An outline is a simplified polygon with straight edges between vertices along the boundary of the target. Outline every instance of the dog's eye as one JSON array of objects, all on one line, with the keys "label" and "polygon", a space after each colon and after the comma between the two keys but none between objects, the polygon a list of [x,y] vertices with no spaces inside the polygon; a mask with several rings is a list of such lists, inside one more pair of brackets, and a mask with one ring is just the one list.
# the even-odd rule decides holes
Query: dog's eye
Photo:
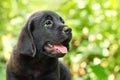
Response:
[{"label": "dog's eye", "polygon": [[45,27],[49,27],[53,25],[53,24],[52,20],[46,20],[44,25]]}]

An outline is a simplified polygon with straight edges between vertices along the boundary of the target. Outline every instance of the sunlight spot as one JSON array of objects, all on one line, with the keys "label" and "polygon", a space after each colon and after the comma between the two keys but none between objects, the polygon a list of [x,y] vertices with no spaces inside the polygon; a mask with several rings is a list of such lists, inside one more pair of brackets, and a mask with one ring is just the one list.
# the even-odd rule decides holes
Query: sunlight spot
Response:
[{"label": "sunlight spot", "polygon": [[84,27],[82,31],[84,35],[88,35],[89,31],[90,30],[86,27]]},{"label": "sunlight spot", "polygon": [[111,43],[107,40],[106,40],[99,45],[104,48],[108,48],[110,44]]},{"label": "sunlight spot", "polygon": [[2,38],[2,42],[4,50],[3,49],[5,59],[8,60],[10,56],[11,48],[12,50],[11,45],[11,41],[10,41],[12,36],[10,35],[12,34],[6,34],[8,35],[3,35]]},{"label": "sunlight spot", "polygon": [[78,8],[85,8],[87,1],[85,0],[76,0],[74,1],[78,4]]},{"label": "sunlight spot", "polygon": [[82,3],[79,3],[78,6],[80,8],[84,8],[86,5]]},{"label": "sunlight spot", "polygon": [[9,22],[13,25],[16,25],[21,23],[23,20],[21,17],[18,17],[13,19]]},{"label": "sunlight spot", "polygon": [[101,8],[100,4],[98,3],[94,4],[93,3],[92,8],[93,10],[97,10]]},{"label": "sunlight spot", "polygon": [[73,9],[71,9],[69,13],[69,14],[73,16],[74,14],[75,16],[75,10]]},{"label": "sunlight spot", "polygon": [[99,40],[102,40],[103,38],[102,34],[98,33],[100,34],[97,34],[96,38]]},{"label": "sunlight spot", "polygon": [[118,49],[118,47],[119,49],[118,44],[114,44],[110,46],[110,53],[114,54]]},{"label": "sunlight spot", "polygon": [[92,35],[92,33],[89,37],[89,41],[94,41],[95,39],[95,35]]},{"label": "sunlight spot", "polygon": [[98,58],[94,58],[93,63],[94,61],[95,66],[96,65],[101,63],[101,60]]},{"label": "sunlight spot", "polygon": [[114,70],[115,72],[119,72],[120,68],[120,66],[116,65],[118,66],[115,66]]},{"label": "sunlight spot", "polygon": [[81,54],[77,54],[77,55],[72,57],[71,60],[74,62],[72,63],[77,63],[82,59],[82,55]]},{"label": "sunlight spot", "polygon": [[117,14],[118,13],[114,10],[107,10],[105,13],[105,15],[109,17],[112,16],[116,16]]},{"label": "sunlight spot", "polygon": [[112,73],[108,78],[108,80],[115,80],[115,77]]},{"label": "sunlight spot", "polygon": [[109,40],[112,41],[115,39],[115,38],[114,34],[110,34],[112,35],[109,35]]},{"label": "sunlight spot", "polygon": [[109,56],[109,52],[108,49],[103,49],[103,56]]},{"label": "sunlight spot", "polygon": [[97,23],[101,23],[102,20],[104,20],[104,15],[101,15],[97,14],[97,13],[95,14],[100,16],[96,16],[95,21]]},{"label": "sunlight spot", "polygon": [[97,45],[94,43],[90,43],[92,44],[89,44],[87,48],[90,50],[94,50],[92,49]]},{"label": "sunlight spot", "polygon": [[81,65],[82,68],[86,68],[87,64],[86,62],[82,62]]},{"label": "sunlight spot", "polygon": [[111,12],[112,11],[108,10],[105,12],[106,16],[111,16]]},{"label": "sunlight spot", "polygon": [[82,18],[86,17],[87,13],[87,11],[83,10],[80,14],[80,15]]}]

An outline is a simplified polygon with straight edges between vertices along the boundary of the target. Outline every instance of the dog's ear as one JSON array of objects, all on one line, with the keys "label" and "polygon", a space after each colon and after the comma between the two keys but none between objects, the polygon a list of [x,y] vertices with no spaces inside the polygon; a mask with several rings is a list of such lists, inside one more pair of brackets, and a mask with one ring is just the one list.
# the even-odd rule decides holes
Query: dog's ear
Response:
[{"label": "dog's ear", "polygon": [[34,57],[36,54],[36,45],[35,45],[32,33],[33,29],[34,31],[35,26],[33,24],[33,19],[29,21],[27,26],[26,27],[28,32],[27,32],[31,42],[32,50],[31,48],[32,54],[31,56]]},{"label": "dog's ear", "polygon": [[33,37],[32,32],[34,28],[33,19],[29,19],[25,25],[24,26],[22,30],[19,38],[18,45],[17,44],[18,49],[16,50],[19,50],[20,54],[28,55],[29,56],[34,57],[36,54],[36,48]]}]

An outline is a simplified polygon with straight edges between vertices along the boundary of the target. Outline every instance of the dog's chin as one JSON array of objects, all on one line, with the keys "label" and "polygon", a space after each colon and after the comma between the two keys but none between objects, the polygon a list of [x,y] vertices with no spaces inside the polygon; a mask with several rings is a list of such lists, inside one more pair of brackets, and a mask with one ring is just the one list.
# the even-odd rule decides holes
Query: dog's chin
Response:
[{"label": "dog's chin", "polygon": [[59,54],[54,54],[47,52],[43,53],[47,56],[55,58],[60,58],[65,56],[65,54],[57,53]]},{"label": "dog's chin", "polygon": [[53,57],[59,58],[65,56],[65,55],[68,51],[68,48],[65,44],[61,43],[51,43],[48,42],[44,45],[44,49],[45,53],[44,54],[48,56]]}]

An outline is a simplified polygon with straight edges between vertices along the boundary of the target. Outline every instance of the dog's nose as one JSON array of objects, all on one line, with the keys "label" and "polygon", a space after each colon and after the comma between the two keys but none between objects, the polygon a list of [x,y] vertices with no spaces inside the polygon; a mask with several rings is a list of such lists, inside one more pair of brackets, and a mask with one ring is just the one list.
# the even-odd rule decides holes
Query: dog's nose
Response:
[{"label": "dog's nose", "polygon": [[71,31],[72,29],[68,27],[64,27],[63,30],[63,32],[67,34],[71,33]]}]

